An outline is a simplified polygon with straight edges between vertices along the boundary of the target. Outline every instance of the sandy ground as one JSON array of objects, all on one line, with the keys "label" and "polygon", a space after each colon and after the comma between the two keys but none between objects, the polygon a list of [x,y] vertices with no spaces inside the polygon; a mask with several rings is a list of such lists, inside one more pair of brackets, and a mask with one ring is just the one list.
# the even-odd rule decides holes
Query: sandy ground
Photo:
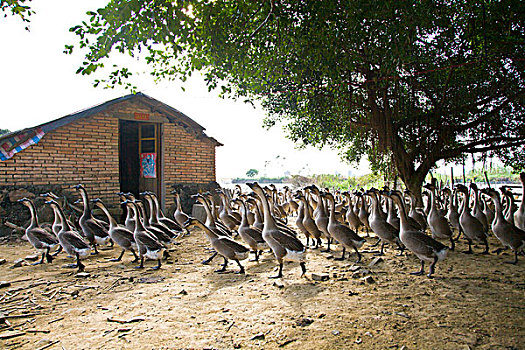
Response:
[{"label": "sandy ground", "polygon": [[[518,266],[504,264],[512,256],[507,252],[487,256],[454,252],[439,265],[435,279],[407,274],[420,268],[414,255],[394,256],[397,252],[387,248],[383,261],[371,266],[374,249],[367,242],[363,262],[355,264],[355,255],[344,261],[334,261],[330,254],[313,250],[309,251],[306,278],[300,278],[300,267],[294,263],[285,264],[283,279],[276,283],[267,277],[274,274],[276,263],[271,254],[264,254],[260,263],[244,261],[247,275],[213,273],[222,259],[216,258],[211,265],[203,265],[199,262],[209,256],[208,245],[202,232],[194,231],[176,246],[171,258],[159,271],[134,269],[131,254],[125,256],[122,263],[107,261],[118,254],[118,250],[107,249],[85,261],[88,277],[79,277],[70,269],[62,268],[72,260],[61,253],[52,264],[11,268],[14,260],[32,254],[33,250],[27,242],[5,242],[0,245],[0,257],[8,261],[0,267],[0,280],[11,282],[11,286],[0,288],[0,312],[6,317],[10,327],[0,321],[0,349],[107,349],[247,348],[322,349],[525,349],[525,258],[521,257]],[[314,281],[311,273],[329,275],[327,281]],[[500,246],[493,237],[491,251]],[[237,271],[236,263],[230,263],[228,270]],[[466,250],[466,244],[461,240],[459,250]],[[335,246],[335,255],[339,256],[341,247]],[[154,262],[148,261],[146,267],[155,266]],[[474,251],[481,252],[483,247],[477,246]],[[364,280],[369,275],[374,281]]]}]

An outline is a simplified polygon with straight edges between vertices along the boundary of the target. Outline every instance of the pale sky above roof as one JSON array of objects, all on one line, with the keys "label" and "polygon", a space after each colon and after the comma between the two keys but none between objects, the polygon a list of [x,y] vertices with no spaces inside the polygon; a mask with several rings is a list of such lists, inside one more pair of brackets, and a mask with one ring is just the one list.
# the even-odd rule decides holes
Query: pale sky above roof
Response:
[{"label": "pale sky above roof", "polygon": [[[77,75],[76,71],[83,57],[78,53],[69,56],[62,53],[65,44],[76,43],[76,37],[67,30],[87,18],[85,12],[102,6],[108,1],[94,0],[87,1],[55,0],[31,2],[36,14],[31,17],[30,32],[24,30],[25,24],[18,18],[10,16],[0,19],[1,49],[0,62],[0,103],[2,107],[0,128],[12,131],[40,124],[129,93],[125,88],[105,89],[92,87],[93,77]],[[182,82],[162,82],[157,85],[143,69],[145,64],[114,55],[114,61],[127,63],[142,72],[133,82],[140,91],[181,111],[206,128],[206,133],[225,145],[217,149],[217,178],[244,176],[247,170],[253,168],[259,170],[259,175],[278,176],[287,171],[293,174],[339,173],[346,176],[349,172],[359,174],[369,172],[366,166],[357,168],[341,162],[336,150],[327,149],[319,150],[312,148],[298,151],[290,140],[286,139],[281,127],[277,127],[267,130],[262,127],[265,111],[240,102],[219,98],[216,91],[209,93],[201,77],[197,75],[184,84],[185,92],[180,87]]]}]

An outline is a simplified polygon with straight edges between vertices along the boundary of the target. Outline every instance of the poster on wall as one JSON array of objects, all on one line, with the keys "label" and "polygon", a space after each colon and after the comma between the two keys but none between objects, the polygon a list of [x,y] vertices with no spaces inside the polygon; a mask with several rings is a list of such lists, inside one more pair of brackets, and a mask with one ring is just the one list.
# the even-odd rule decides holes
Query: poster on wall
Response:
[{"label": "poster on wall", "polygon": [[156,178],[156,153],[141,153],[140,157],[141,171],[141,176],[145,178]]}]

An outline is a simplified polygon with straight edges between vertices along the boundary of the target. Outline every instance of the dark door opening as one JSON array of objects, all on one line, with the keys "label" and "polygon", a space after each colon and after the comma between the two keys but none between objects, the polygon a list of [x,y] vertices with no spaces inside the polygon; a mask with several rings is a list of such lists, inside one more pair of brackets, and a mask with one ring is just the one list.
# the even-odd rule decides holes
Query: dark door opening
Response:
[{"label": "dark door opening", "polygon": [[125,193],[130,192],[139,198],[139,192],[150,191],[156,193],[161,201],[161,180],[160,163],[161,159],[160,148],[160,123],[154,123],[138,122],[126,120],[119,120],[119,164],[120,190]]},{"label": "dark door opening", "polygon": [[139,123],[125,120],[119,120],[119,166],[120,190],[125,193],[132,192],[138,199],[139,191],[140,164],[139,161]]}]

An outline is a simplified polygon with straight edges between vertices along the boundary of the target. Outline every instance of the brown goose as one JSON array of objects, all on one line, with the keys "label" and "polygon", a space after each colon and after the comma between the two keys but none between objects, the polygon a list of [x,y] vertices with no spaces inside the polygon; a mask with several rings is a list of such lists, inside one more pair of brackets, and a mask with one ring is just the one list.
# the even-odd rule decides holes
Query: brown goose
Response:
[{"label": "brown goose", "polygon": [[[189,219],[189,217],[182,209],[180,197],[179,193],[175,190],[171,192],[173,193],[176,201],[176,208],[173,215],[175,220],[179,226],[184,227],[184,223]],[[189,233],[188,229],[186,227],[186,233]]]},{"label": "brown goose", "polygon": [[435,185],[431,184],[426,184],[422,187],[428,188],[430,194],[429,201],[430,206],[429,211],[427,218],[427,221],[432,233],[432,237],[435,239],[443,239],[450,240],[451,244],[450,250],[454,250],[455,244],[453,238],[453,234],[448,222],[439,209],[438,211],[435,195],[436,189]]},{"label": "brown goose", "polygon": [[253,227],[262,231],[264,224],[263,220],[259,206],[258,201],[253,198],[248,198],[246,201],[247,204],[251,205],[254,211],[254,222],[250,224],[253,226]]},{"label": "brown goose", "polygon": [[161,259],[165,250],[165,246],[144,226],[143,222],[140,218],[139,209],[136,201],[127,200],[122,203],[127,205],[129,210],[132,210],[136,219],[133,234],[134,239],[137,246],[140,260],[140,265],[135,268],[144,268],[144,261],[145,257],[153,260],[157,260],[157,266],[152,268],[154,270],[160,269],[161,265]]},{"label": "brown goose", "polygon": [[171,229],[163,223],[159,221],[159,217],[157,213],[157,208],[153,200],[153,196],[152,196],[151,192],[144,192],[140,194],[145,198],[148,203],[149,211],[149,218],[146,219],[148,223],[145,227],[153,227],[161,231],[167,235],[171,239],[178,237],[178,233]]},{"label": "brown goose", "polygon": [[484,189],[481,191],[491,197],[495,206],[496,216],[492,224],[492,230],[497,238],[503,245],[512,249],[515,255],[515,260],[507,263],[517,264],[519,251],[525,248],[525,231],[522,230],[508,222],[504,216],[499,193],[492,189]]},{"label": "brown goose", "polygon": [[488,220],[481,208],[479,203],[480,201],[480,196],[478,188],[476,184],[471,182],[470,187],[473,191],[474,195],[474,203],[472,209],[472,215],[479,220],[482,224],[485,232],[488,232],[489,224],[488,225]]},{"label": "brown goose", "polygon": [[420,212],[418,211],[416,207],[417,201],[416,197],[413,192],[409,190],[405,190],[405,194],[408,195],[410,203],[410,210],[408,214],[408,218],[409,217],[416,221],[419,225],[421,230],[424,231],[426,230],[427,224],[425,216]]},{"label": "brown goose", "polygon": [[229,211],[229,205],[225,194],[223,190],[218,189],[217,191],[220,197],[221,201],[221,206],[219,210],[219,217],[220,221],[232,231],[236,231],[240,224],[239,220],[231,214],[231,208]]},{"label": "brown goose", "polygon": [[204,231],[208,238],[212,246],[218,254],[220,254],[224,259],[224,263],[221,269],[215,272],[225,272],[229,259],[236,261],[240,269],[239,271],[240,275],[245,273],[244,267],[241,265],[239,260],[248,259],[249,249],[230,238],[225,236],[219,236],[196,218],[191,218],[185,223],[185,227],[198,227]]},{"label": "brown goose", "polygon": [[298,261],[302,270],[302,275],[304,275],[306,271],[305,261],[306,259],[306,249],[299,239],[294,236],[287,233],[278,228],[272,215],[270,209],[265,193],[258,183],[246,183],[258,196],[263,206],[264,219],[263,238],[272,250],[279,264],[279,270],[278,275],[269,278],[282,278],[283,261],[286,260]]},{"label": "brown goose", "polygon": [[298,192],[296,195],[296,199],[298,199],[302,205],[304,209],[304,217],[302,223],[302,225],[308,233],[307,236],[312,237],[312,240],[315,240],[315,246],[312,247],[312,249],[317,249],[321,244],[321,239],[322,233],[317,226],[311,215],[309,208],[309,205],[305,197],[302,193]]},{"label": "brown goose", "polygon": [[428,236],[423,231],[415,230],[409,225],[408,218],[404,204],[404,199],[400,191],[390,190],[390,196],[398,207],[399,208],[400,222],[400,235],[399,237],[402,243],[421,260],[421,271],[410,273],[416,275],[420,275],[424,274],[424,264],[426,260],[431,262],[429,269],[428,277],[430,278],[434,272],[436,263],[444,259],[448,252],[448,247]]},{"label": "brown goose", "polygon": [[328,218],[326,210],[323,199],[322,199],[320,191],[315,185],[311,185],[304,189],[308,190],[316,196],[318,200],[317,202],[318,204],[316,208],[313,213],[313,217],[316,225],[321,232],[323,236],[327,239],[327,249],[321,251],[324,252],[330,252],[331,237],[332,238],[327,228],[328,224]]},{"label": "brown goose", "polygon": [[[309,241],[311,237],[312,239],[312,245],[314,245],[314,238],[306,228],[303,223],[305,215],[305,202],[300,200],[299,201],[298,214],[296,218],[295,224],[300,233],[302,233],[306,238],[306,246],[309,247]],[[302,196],[302,194],[299,190],[296,194],[296,196]]]},{"label": "brown goose", "polygon": [[29,241],[34,248],[42,252],[42,256],[41,260],[32,264],[35,265],[44,263],[44,258],[46,258],[48,263],[51,263],[53,259],[49,252],[52,247],[56,246],[59,242],[57,236],[51,233],[40,227],[39,223],[38,218],[34,204],[29,198],[23,198],[17,201],[25,206],[30,210],[31,218],[30,225],[26,228],[25,233]]},{"label": "brown goose", "polygon": [[484,228],[483,224],[470,213],[470,208],[468,204],[468,188],[461,184],[457,184],[456,188],[458,192],[463,194],[464,198],[462,207],[462,211],[460,215],[460,224],[465,237],[467,239],[469,246],[469,250],[464,253],[472,254],[472,244],[473,240],[479,241],[484,243],[486,248],[482,254],[489,254],[489,246],[487,238],[487,233]]},{"label": "brown goose", "polygon": [[451,225],[454,229],[458,230],[459,235],[455,238],[456,242],[463,231],[459,222],[460,215],[457,204],[458,202],[457,195],[457,191],[454,189],[453,193],[449,188],[445,188],[441,191],[449,197],[448,204],[448,208],[446,218]]},{"label": "brown goose", "polygon": [[342,224],[336,220],[335,213],[335,200],[332,194],[328,192],[321,194],[322,197],[327,198],[330,203],[330,214],[328,223],[327,228],[331,236],[343,246],[341,258],[336,258],[333,260],[344,260],[346,248],[350,249],[354,249],[356,253],[358,258],[356,262],[357,264],[361,259],[361,255],[358,250],[366,241],[365,239],[360,237],[357,233],[350,229],[349,227]]},{"label": "brown goose", "polygon": [[135,259],[131,262],[138,262],[138,257],[135,251],[137,247],[134,239],[133,232],[129,230],[125,227],[118,224],[112,216],[106,207],[100,199],[96,198],[96,199],[91,200],[95,206],[101,209],[105,214],[108,220],[109,224],[109,228],[108,233],[112,240],[114,242],[122,248],[122,251],[118,258],[114,258],[109,260],[116,262],[121,260],[126,250],[131,251]]},{"label": "brown goose", "polygon": [[379,199],[377,196],[377,189],[370,189],[363,194],[370,198],[372,204],[371,207],[370,214],[368,218],[370,227],[374,233],[378,236],[381,242],[381,247],[380,252],[376,255],[384,255],[384,246],[386,242],[394,243],[398,246],[402,253],[404,249],[401,244],[399,237],[399,231],[393,226],[389,224],[386,220],[380,213],[379,205],[380,207]]},{"label": "brown goose", "polygon": [[82,184],[79,184],[72,187],[79,191],[82,197],[83,205],[84,208],[83,213],[79,220],[79,224],[85,237],[87,238],[91,245],[94,250],[94,254],[98,254],[97,245],[100,244],[107,244],[110,240],[107,229],[94,218],[90,210],[89,205],[89,201],[87,192]]},{"label": "brown goose", "polygon": [[85,267],[81,262],[81,258],[89,256],[91,249],[89,245],[80,234],[79,232],[73,230],[69,225],[61,208],[56,201],[52,200],[45,203],[49,205],[55,210],[57,210],[61,221],[61,229],[58,234],[59,243],[68,254],[76,257],[76,264],[69,265],[69,267],[77,267],[79,272],[83,272]]},{"label": "brown goose", "polygon": [[255,255],[255,261],[259,261],[259,252],[268,247],[262,236],[262,231],[249,226],[247,214],[247,209],[245,203],[239,198],[233,200],[233,202],[239,205],[241,210],[241,222],[238,230],[239,234],[243,240],[251,249]]},{"label": "brown goose", "polygon": [[181,226],[175,221],[165,216],[163,212],[160,207],[157,196],[154,192],[148,192],[149,195],[153,201],[153,202],[155,209],[156,222],[159,222],[167,227],[171,230],[175,231],[175,235],[179,235],[183,230],[182,226]]}]

